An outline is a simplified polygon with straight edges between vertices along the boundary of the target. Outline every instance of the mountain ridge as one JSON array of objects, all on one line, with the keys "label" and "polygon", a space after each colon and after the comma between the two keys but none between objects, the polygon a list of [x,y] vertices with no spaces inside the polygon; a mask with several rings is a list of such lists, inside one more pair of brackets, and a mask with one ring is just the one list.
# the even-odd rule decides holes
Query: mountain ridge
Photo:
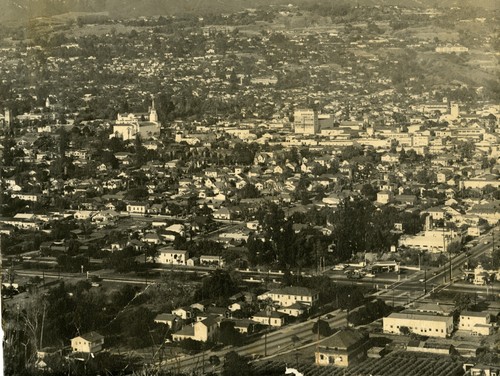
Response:
[{"label": "mountain ridge", "polygon": [[[254,0],[250,3],[244,0],[109,0],[0,0],[0,4],[3,10],[0,14],[0,21],[4,22],[15,21],[26,21],[33,18],[46,17],[67,13],[76,12],[98,13],[107,12],[111,17],[124,18],[144,16],[183,14],[229,13],[243,10],[247,8],[271,5],[268,0]],[[382,6],[393,5],[419,7],[425,8],[436,7],[446,8],[453,7],[475,7],[493,10],[499,8],[495,0],[356,0],[355,4],[365,6]],[[328,1],[306,0],[274,0],[271,4],[282,5],[291,3],[296,5],[305,4],[312,4],[318,2],[328,3]],[[346,0],[335,1],[331,4],[347,4],[354,5],[354,3]]]}]

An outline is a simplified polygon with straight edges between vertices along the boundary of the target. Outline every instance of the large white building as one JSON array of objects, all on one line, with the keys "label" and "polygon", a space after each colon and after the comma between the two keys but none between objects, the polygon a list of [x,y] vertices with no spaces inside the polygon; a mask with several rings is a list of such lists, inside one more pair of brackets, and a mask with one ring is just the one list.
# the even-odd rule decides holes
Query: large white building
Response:
[{"label": "large white building", "polygon": [[308,134],[313,135],[319,133],[319,124],[318,115],[317,111],[310,109],[298,109],[294,111],[294,132],[297,134]]},{"label": "large white building", "polygon": [[269,291],[259,296],[258,299],[261,300],[271,299],[275,303],[283,307],[288,307],[296,303],[301,303],[310,306],[315,306],[319,298],[319,293],[304,287],[287,286],[283,288]]},{"label": "large white building", "polygon": [[160,124],[158,121],[158,117],[153,99],[152,105],[149,109],[149,113],[138,113],[118,114],[117,119],[113,127],[113,134],[109,137],[116,137],[121,138],[124,140],[129,140],[134,139],[136,135],[140,135],[142,139],[148,139],[154,137],[159,136],[160,132]]},{"label": "large white building", "polygon": [[402,334],[401,328],[405,327],[409,329],[410,332],[425,336],[445,338],[451,335],[454,327],[452,316],[440,316],[412,313],[399,312],[401,313],[393,313],[387,317],[383,317],[383,330],[385,333],[398,334]]},{"label": "large white building", "polygon": [[415,235],[408,235],[402,236],[399,240],[399,247],[405,247],[414,248],[431,252],[446,252],[449,245],[453,243],[461,242],[462,236],[457,232],[450,229],[432,229],[423,231]]},{"label": "large white building", "polygon": [[457,45],[454,45],[450,46],[439,46],[435,48],[435,52],[440,53],[461,53],[468,52],[468,48],[463,46]]}]

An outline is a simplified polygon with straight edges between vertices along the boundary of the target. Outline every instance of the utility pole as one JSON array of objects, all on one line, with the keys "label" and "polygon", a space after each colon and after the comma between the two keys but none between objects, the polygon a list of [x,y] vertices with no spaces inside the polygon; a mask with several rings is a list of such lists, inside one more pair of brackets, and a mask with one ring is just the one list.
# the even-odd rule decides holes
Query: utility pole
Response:
[{"label": "utility pole", "polygon": [[350,299],[351,295],[349,293],[348,297],[347,312],[346,319],[347,323],[347,327],[349,327],[349,310],[350,312],[349,307]]},{"label": "utility pole", "polygon": [[426,272],[426,268],[424,268],[424,295],[427,294],[427,281]]},{"label": "utility pole", "polygon": [[452,276],[452,256],[451,249],[449,249],[449,270],[450,284],[453,283]]},{"label": "utility pole", "polygon": [[264,346],[264,357],[267,357],[267,327],[264,334],[264,341],[265,339]]}]

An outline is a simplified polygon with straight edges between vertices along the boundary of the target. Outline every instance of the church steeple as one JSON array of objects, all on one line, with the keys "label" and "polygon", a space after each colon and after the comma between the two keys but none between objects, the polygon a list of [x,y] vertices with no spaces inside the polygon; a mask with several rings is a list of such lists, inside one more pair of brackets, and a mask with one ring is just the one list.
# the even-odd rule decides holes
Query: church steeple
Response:
[{"label": "church steeple", "polygon": [[152,104],[150,108],[149,115],[149,121],[152,122],[158,122],[158,116],[155,108],[155,104],[154,97],[152,97]]}]

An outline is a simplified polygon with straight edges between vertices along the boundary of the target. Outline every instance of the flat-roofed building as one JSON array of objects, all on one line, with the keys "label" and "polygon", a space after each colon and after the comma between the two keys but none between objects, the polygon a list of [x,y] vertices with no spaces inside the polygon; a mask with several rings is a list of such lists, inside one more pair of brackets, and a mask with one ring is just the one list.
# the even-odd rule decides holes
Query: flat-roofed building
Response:
[{"label": "flat-roofed building", "polygon": [[446,338],[446,337],[450,336],[454,328],[452,316],[440,316],[420,314],[405,312],[401,312],[399,313],[393,313],[387,317],[383,317],[383,330],[385,333],[398,334],[402,334],[401,328],[407,327],[410,332],[421,335],[432,337]]},{"label": "flat-roofed building", "polygon": [[298,134],[317,134],[319,131],[319,124],[318,115],[317,111],[310,109],[297,109],[294,113],[294,132]]}]

